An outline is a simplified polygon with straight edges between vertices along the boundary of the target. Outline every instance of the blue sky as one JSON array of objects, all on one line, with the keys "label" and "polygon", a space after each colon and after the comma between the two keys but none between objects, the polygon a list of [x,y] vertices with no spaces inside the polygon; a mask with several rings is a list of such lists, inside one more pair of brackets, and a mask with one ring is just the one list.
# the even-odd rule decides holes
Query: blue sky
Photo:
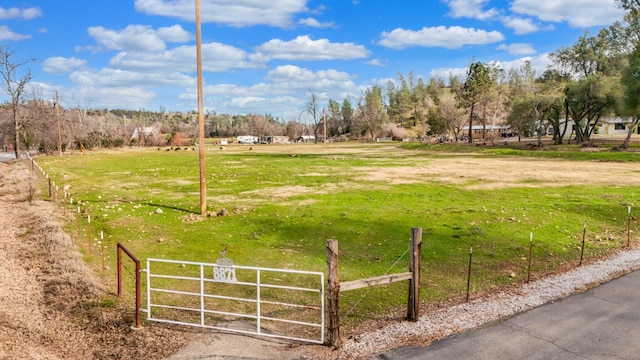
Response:
[{"label": "blue sky", "polygon": [[[549,63],[547,54],[563,46],[571,46],[586,29],[593,33],[623,17],[614,0],[424,0],[404,1],[382,0],[201,0],[204,84],[204,109],[221,113],[244,114],[269,114],[287,120],[305,121],[304,109],[311,90],[318,96],[318,107],[326,107],[329,99],[341,102],[345,98],[356,104],[366,88],[376,84],[386,86],[387,82],[413,71],[416,77],[449,79],[450,74],[463,75],[471,62],[496,62],[504,68],[518,67],[529,59],[540,74]],[[34,58],[29,65],[32,75],[29,93],[52,100],[58,90],[63,107],[159,110],[162,106],[168,111],[187,111],[197,109],[196,84],[195,0],[119,0],[105,1],[65,0],[63,4],[52,1],[13,0],[0,2],[0,45],[13,50],[15,63]],[[9,100],[5,94],[0,94],[0,100]]]}]

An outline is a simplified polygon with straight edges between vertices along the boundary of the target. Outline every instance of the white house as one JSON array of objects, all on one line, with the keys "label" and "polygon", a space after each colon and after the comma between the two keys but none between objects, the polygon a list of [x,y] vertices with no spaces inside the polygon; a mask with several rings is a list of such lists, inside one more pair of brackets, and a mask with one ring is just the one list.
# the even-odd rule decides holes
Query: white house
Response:
[{"label": "white house", "polygon": [[300,143],[301,142],[314,142],[316,141],[316,137],[313,135],[302,135],[296,139],[296,142]]},{"label": "white house", "polygon": [[[631,126],[633,119],[626,117],[617,117],[613,118],[600,119],[598,130],[598,134],[605,135],[610,135],[619,134],[626,135],[628,132],[629,126]],[[639,129],[636,131],[640,131],[640,127]]]},{"label": "white house", "polygon": [[135,127],[129,141],[137,141],[141,145],[152,145],[161,140],[162,140],[161,136],[161,132],[159,128],[155,127]]},{"label": "white house", "polygon": [[249,135],[245,135],[243,136],[238,136],[236,140],[239,144],[254,144],[258,143],[259,140],[258,137]]},{"label": "white house", "polygon": [[[593,134],[604,135],[627,135],[629,127],[632,123],[632,118],[626,117],[615,117],[613,118],[602,118],[599,120],[596,128]],[[572,119],[569,119],[568,124],[563,120],[561,120],[560,131],[563,131],[565,127],[567,127],[566,132],[567,135],[575,133],[575,124]],[[548,130],[549,135],[553,135],[553,128],[550,126]],[[640,135],[640,127],[635,131]]]}]

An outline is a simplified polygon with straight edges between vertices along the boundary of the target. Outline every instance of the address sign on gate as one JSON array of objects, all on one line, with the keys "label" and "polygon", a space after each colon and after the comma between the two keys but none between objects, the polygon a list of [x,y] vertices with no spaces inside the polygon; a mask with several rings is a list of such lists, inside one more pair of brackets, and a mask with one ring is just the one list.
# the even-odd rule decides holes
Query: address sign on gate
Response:
[{"label": "address sign on gate", "polygon": [[238,281],[236,277],[235,268],[232,266],[234,265],[232,260],[227,258],[218,258],[216,261],[216,266],[213,267],[213,277],[216,282],[234,283]]}]

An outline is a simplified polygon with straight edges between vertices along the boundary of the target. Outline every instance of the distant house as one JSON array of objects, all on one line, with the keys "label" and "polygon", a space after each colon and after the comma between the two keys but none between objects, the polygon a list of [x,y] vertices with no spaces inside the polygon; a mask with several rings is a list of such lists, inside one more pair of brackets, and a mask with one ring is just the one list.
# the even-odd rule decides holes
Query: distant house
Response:
[{"label": "distant house", "polygon": [[[471,129],[474,139],[482,138],[483,134],[487,136],[491,134],[502,137],[510,137],[513,132],[510,131],[510,125],[473,125]],[[467,135],[469,130],[469,125],[462,127],[462,136]]]},{"label": "distant house", "polygon": [[266,136],[262,139],[268,144],[285,144],[290,143],[290,140],[288,136]]},{"label": "distant house", "polygon": [[[626,135],[630,126],[632,125],[632,119],[627,117],[616,117],[612,118],[603,118],[598,121],[594,134],[603,135]],[[572,119],[569,119],[568,124],[565,120],[561,120],[560,127],[561,133],[566,127],[566,134],[574,134],[576,125]],[[551,136],[553,133],[553,128],[550,126],[547,133]],[[635,131],[640,135],[640,127]]]},{"label": "distant house", "polygon": [[[605,135],[613,135],[617,134],[626,135],[630,126],[632,125],[632,118],[614,117],[616,118],[608,118],[602,119],[599,123],[598,134]],[[637,130],[640,135],[640,128]]]},{"label": "distant house", "polygon": [[258,143],[258,137],[250,135],[245,135],[241,136],[237,136],[236,141],[240,144],[254,144]]},{"label": "distant house", "polygon": [[160,140],[162,139],[162,135],[160,129],[156,127],[135,127],[130,139],[131,142],[136,142],[140,146],[157,145]]},{"label": "distant house", "polygon": [[313,135],[302,135],[296,139],[296,142],[300,143],[303,142],[314,142],[316,141],[316,137]]}]

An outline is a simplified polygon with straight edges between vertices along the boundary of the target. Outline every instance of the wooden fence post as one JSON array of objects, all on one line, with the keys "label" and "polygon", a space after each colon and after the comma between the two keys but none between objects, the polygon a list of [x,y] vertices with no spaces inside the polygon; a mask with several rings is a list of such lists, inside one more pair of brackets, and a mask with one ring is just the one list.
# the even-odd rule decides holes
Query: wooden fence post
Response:
[{"label": "wooden fence post", "polygon": [[338,241],[334,239],[329,239],[327,242],[327,254],[328,276],[328,284],[327,325],[327,338],[328,344],[336,348],[341,346],[339,327],[339,294],[340,288],[338,266]]},{"label": "wooden fence post", "polygon": [[412,277],[409,281],[408,301],[407,314],[407,319],[411,321],[417,321],[419,316],[419,300],[420,278],[420,260],[422,240],[422,228],[412,228],[411,241],[410,272],[412,273]]}]

